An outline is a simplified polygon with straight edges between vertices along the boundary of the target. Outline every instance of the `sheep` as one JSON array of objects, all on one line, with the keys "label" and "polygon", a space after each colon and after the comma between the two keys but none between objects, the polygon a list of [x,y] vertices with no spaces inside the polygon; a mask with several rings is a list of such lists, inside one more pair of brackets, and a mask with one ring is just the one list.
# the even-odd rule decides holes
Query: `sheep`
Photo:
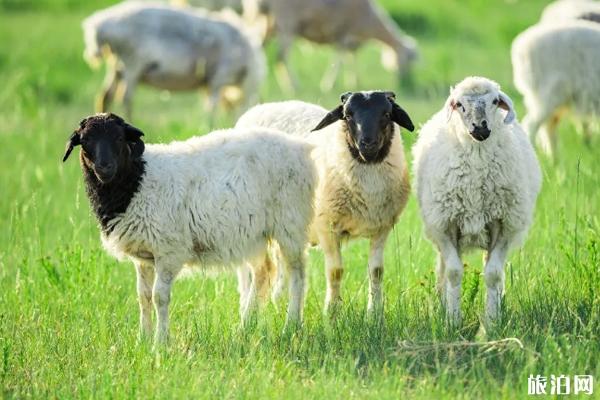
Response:
[{"label": "sheep", "polygon": [[318,244],[325,254],[327,289],[324,311],[334,318],[341,300],[340,285],[344,269],[339,245],[344,240],[362,237],[371,239],[368,265],[369,285],[368,312],[371,316],[383,309],[383,296],[381,284],[384,270],[383,252],[388,235],[406,204],[410,190],[410,186],[401,137],[395,128],[394,123],[411,131],[415,128],[409,116],[396,102],[393,92],[372,91],[367,92],[344,93],[341,97],[341,103],[330,112],[319,106],[298,101],[271,103],[255,106],[242,115],[236,124],[238,128],[255,126],[272,128],[305,138],[315,146],[313,157],[319,176],[315,197],[315,218],[310,227],[310,244]]},{"label": "sheep", "polygon": [[208,109],[212,122],[213,112],[221,97],[231,104],[239,104],[242,111],[257,101],[258,91],[266,72],[265,56],[258,39],[242,26],[241,18],[236,22],[230,11],[220,14],[162,4],[131,1],[122,3],[95,13],[83,21],[85,47],[84,58],[91,66],[97,66],[104,58],[108,66],[103,89],[97,98],[96,109],[100,112],[106,111],[119,90],[125,106],[127,118],[131,119],[133,91],[139,82],[161,89],[180,91],[207,88],[209,92]]},{"label": "sheep", "polygon": [[551,156],[556,154],[556,128],[564,112],[569,110],[584,120],[594,119],[600,110],[600,81],[598,77],[600,73],[600,24],[582,20],[574,20],[556,24],[540,24],[532,26],[517,36],[512,44],[512,60],[514,84],[524,98],[527,114],[523,120],[523,126],[534,142],[539,130],[540,136],[539,140],[544,152]]},{"label": "sheep", "polygon": [[536,199],[541,187],[541,172],[535,153],[525,133],[518,123],[511,99],[502,91],[497,83],[483,77],[468,77],[452,89],[443,109],[434,115],[421,129],[413,151],[417,198],[426,234],[437,250],[437,285],[450,323],[458,325],[461,321],[460,296],[463,265],[460,256],[466,251],[479,248],[486,251],[484,273],[487,294],[485,321],[491,324],[499,319],[504,285],[504,265],[509,250],[521,244],[532,222]]},{"label": "sheep", "polygon": [[[313,216],[312,202],[316,180],[316,172],[310,157],[312,147],[306,143],[268,129],[234,129],[219,131],[185,141],[145,146],[141,138],[143,133],[114,114],[99,114],[84,119],[68,140],[63,160],[66,161],[75,146],[81,145],[80,161],[88,197],[101,227],[101,237],[104,248],[116,258],[132,260],[137,272],[137,287],[140,310],[140,333],[143,338],[151,334],[151,301],[155,306],[157,318],[155,343],[160,344],[168,340],[168,309],[172,282],[182,270],[195,266],[205,271],[210,265],[260,264],[264,258],[268,242],[278,243],[291,279],[287,325],[291,329],[301,321],[305,279],[303,254],[308,240],[308,226]],[[242,323],[247,321],[254,306],[254,291],[251,287],[242,310]]]},{"label": "sheep", "polygon": [[567,20],[580,19],[589,20],[595,22],[600,22],[600,3],[592,0],[559,0],[550,4],[543,10],[541,20],[542,23],[555,23]]},{"label": "sheep", "polygon": [[[401,31],[387,13],[372,0],[306,0],[302,1],[290,0],[245,0],[244,4],[245,14],[249,8],[268,10],[272,14],[279,43],[278,56],[278,78],[281,86],[289,90],[295,85],[288,64],[288,52],[295,37],[302,37],[310,41],[321,44],[332,44],[340,50],[352,53],[363,43],[374,38],[386,47],[382,54],[382,62],[387,69],[399,70],[401,77],[405,77],[417,56],[417,49],[415,40]],[[321,86],[324,91],[331,90],[341,63],[339,57],[324,77]],[[256,19],[256,13],[252,13],[248,18]],[[252,2],[261,3],[252,8]]]}]

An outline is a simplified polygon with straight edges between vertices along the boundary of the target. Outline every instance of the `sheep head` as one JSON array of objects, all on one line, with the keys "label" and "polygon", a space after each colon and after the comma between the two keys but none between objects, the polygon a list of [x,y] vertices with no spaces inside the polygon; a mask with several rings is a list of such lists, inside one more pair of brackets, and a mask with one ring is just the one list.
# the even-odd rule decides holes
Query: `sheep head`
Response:
[{"label": "sheep head", "polygon": [[143,132],[127,123],[120,117],[111,113],[105,113],[87,117],[81,121],[78,129],[73,132],[67,143],[62,162],[66,161],[75,146],[82,145],[81,160],[84,167],[90,169],[101,183],[106,184],[111,182],[122,170],[127,169],[133,161],[140,158],[144,150],[144,144],[141,138]]},{"label": "sheep head", "polygon": [[349,149],[354,158],[362,163],[377,163],[383,161],[388,153],[394,133],[394,122],[410,131],[414,131],[414,126],[408,114],[395,101],[395,96],[394,92],[372,91],[366,92],[346,92],[341,97],[341,104],[325,116],[313,130],[319,130],[339,120],[343,121],[340,125],[345,133]]},{"label": "sheep head", "polygon": [[450,96],[446,103],[447,118],[450,123],[454,115],[460,116],[460,120],[473,140],[480,142],[489,138],[493,130],[503,124],[511,124],[516,117],[512,100],[501,90],[498,84],[488,79],[479,77],[469,77],[450,90]]}]

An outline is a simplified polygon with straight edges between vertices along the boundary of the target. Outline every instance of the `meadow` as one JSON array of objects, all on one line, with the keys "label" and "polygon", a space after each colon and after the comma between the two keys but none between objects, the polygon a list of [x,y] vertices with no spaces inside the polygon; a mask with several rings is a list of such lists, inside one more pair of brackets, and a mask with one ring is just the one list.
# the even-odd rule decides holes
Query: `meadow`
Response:
[{"label": "meadow", "polygon": [[[61,162],[65,142],[80,120],[93,112],[93,98],[102,81],[103,71],[92,71],[82,60],[83,44],[80,22],[87,14],[115,2],[108,0],[0,0],[0,381],[1,398],[417,398],[526,398],[529,375],[591,375],[600,380],[600,137],[595,134],[588,148],[569,121],[560,125],[559,156],[555,163],[541,156],[543,183],[533,226],[523,248],[513,252],[507,265],[503,321],[497,329],[483,334],[479,328],[485,291],[480,253],[467,256],[462,301],[464,324],[458,331],[445,326],[435,287],[433,248],[424,236],[416,202],[413,196],[386,246],[384,288],[386,297],[384,321],[372,321],[365,317],[367,293],[367,242],[349,243],[342,251],[347,268],[343,283],[344,306],[336,323],[330,323],[322,314],[325,281],[322,253],[310,250],[305,321],[301,330],[293,335],[282,334],[285,313],[269,303],[253,330],[240,330],[235,274],[183,279],[175,284],[171,306],[171,342],[168,349],[157,355],[137,340],[138,318],[134,269],[107,256],[101,247],[97,223],[89,208],[77,161]],[[450,85],[469,75],[483,75],[498,81],[515,101],[520,118],[525,113],[520,97],[513,87],[509,51],[513,37],[538,19],[545,0],[380,0],[401,26],[418,40],[421,55],[411,88],[398,87],[394,76],[381,68],[377,48],[371,44],[359,51],[359,88],[393,90],[418,127],[443,106]],[[146,142],[159,142],[207,133],[209,126],[197,93],[169,94],[141,87],[135,98],[133,124],[144,130]],[[349,89],[341,78],[330,93],[319,92],[319,81],[333,51],[299,42],[294,49],[291,62],[302,84],[295,97],[330,107],[337,105],[339,93]],[[285,100],[271,74],[261,91],[262,101]],[[229,127],[235,120],[224,111],[217,118],[217,127]],[[408,158],[417,133],[403,133]],[[273,44],[267,48],[271,66],[275,58]],[[600,398],[597,381],[594,397]]]}]

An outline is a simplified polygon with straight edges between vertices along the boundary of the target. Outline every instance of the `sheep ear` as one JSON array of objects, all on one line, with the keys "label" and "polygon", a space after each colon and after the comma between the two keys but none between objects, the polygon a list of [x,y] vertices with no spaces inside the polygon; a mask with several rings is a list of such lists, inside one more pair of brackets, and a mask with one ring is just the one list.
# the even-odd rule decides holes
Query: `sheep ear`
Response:
[{"label": "sheep ear", "polygon": [[125,137],[130,146],[133,158],[139,158],[143,153],[145,149],[145,145],[141,138],[144,134],[141,130],[123,121],[121,124],[123,126],[125,133]]},{"label": "sheep ear", "polygon": [[314,129],[310,130],[312,131],[310,132],[319,130],[343,118],[343,105],[339,105],[339,106],[325,115],[325,116]]},{"label": "sheep ear", "polygon": [[407,112],[394,102],[392,102],[392,108],[391,119],[400,126],[412,132],[414,131],[414,126]]},{"label": "sheep ear", "polygon": [[456,108],[456,103],[454,99],[449,99],[446,104],[446,122],[449,122],[451,118],[453,112]]},{"label": "sheep ear", "polygon": [[516,118],[516,114],[512,100],[504,92],[500,91],[499,94],[499,98],[498,107],[502,109],[508,111],[504,119],[504,124],[509,124],[513,122]]},{"label": "sheep ear", "polygon": [[342,103],[343,105],[353,93],[351,92],[344,92],[340,97],[340,99]]},{"label": "sheep ear", "polygon": [[65,153],[64,153],[62,161],[65,162],[71,153],[75,146],[80,145],[80,136],[78,131],[74,131],[76,132],[73,132],[66,144]]}]

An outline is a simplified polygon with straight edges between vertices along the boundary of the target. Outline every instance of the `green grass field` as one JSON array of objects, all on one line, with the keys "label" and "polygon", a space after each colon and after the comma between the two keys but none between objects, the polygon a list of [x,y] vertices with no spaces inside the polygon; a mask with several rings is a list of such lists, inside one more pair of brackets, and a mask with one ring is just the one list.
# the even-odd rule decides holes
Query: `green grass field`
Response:
[{"label": "green grass field", "polygon": [[[61,162],[65,142],[81,118],[93,112],[93,99],[104,73],[90,70],[81,57],[83,48],[80,20],[94,10],[111,4],[110,0],[0,0],[0,298],[0,398],[393,398],[526,398],[528,375],[591,375],[600,380],[600,152],[597,134],[588,148],[567,121],[561,127],[559,160],[555,164],[541,158],[544,180],[534,223],[525,246],[513,253],[506,267],[507,289],[502,326],[484,336],[478,331],[485,292],[480,253],[467,256],[463,292],[464,325],[458,332],[445,327],[434,287],[434,252],[424,237],[415,199],[411,199],[386,247],[385,320],[381,325],[365,319],[367,291],[367,247],[364,241],[350,243],[343,252],[347,270],[343,284],[345,306],[335,325],[323,318],[324,275],[322,253],[311,250],[308,269],[309,284],[303,329],[293,336],[281,334],[285,315],[268,304],[254,330],[240,330],[235,274],[180,280],[175,284],[171,306],[171,344],[159,356],[137,341],[138,319],[134,269],[127,263],[118,263],[102,250],[95,218],[91,215],[77,161]],[[546,0],[388,0],[383,2],[400,24],[418,39],[422,57],[415,70],[415,87],[409,93],[395,86],[393,75],[382,70],[376,48],[368,45],[359,52],[360,89],[396,89],[400,103],[420,126],[443,105],[449,86],[468,75],[483,75],[497,80],[514,99],[521,117],[524,113],[520,97],[513,87],[509,51],[513,36],[537,20]],[[207,133],[207,120],[197,93],[165,95],[150,89],[140,89],[135,99],[134,124],[144,130],[149,143]],[[302,85],[296,97],[332,108],[340,93],[348,89],[341,80],[331,93],[321,94],[317,85],[333,52],[299,43],[291,58]],[[261,93],[264,101],[285,99],[271,75]],[[234,119],[222,112],[217,120],[220,127],[232,126]],[[404,132],[407,155],[417,135]],[[269,57],[272,62],[275,48],[269,47]]]}]

